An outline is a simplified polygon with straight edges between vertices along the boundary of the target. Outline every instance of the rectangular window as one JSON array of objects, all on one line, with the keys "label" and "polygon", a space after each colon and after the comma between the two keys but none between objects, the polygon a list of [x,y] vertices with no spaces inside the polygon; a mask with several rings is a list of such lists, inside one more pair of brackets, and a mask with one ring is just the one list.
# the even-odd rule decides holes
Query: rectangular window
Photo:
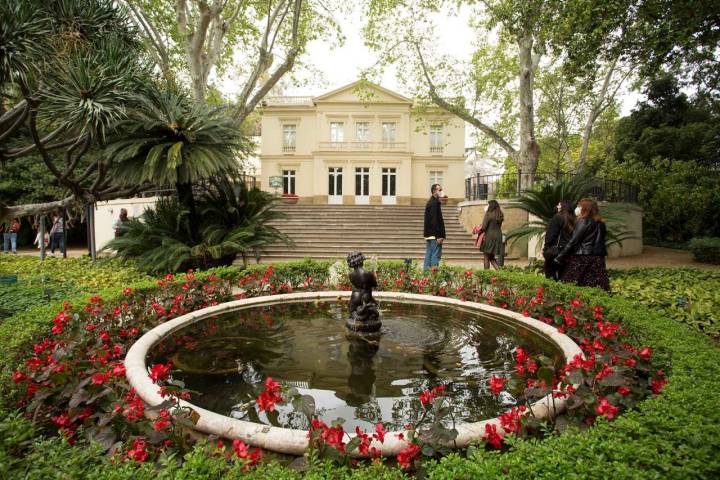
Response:
[{"label": "rectangular window", "polygon": [[342,196],[342,167],[329,167],[329,186],[328,191],[331,196]]},{"label": "rectangular window", "polygon": [[369,195],[369,167],[357,167],[355,170],[355,196],[365,196]]},{"label": "rectangular window", "polygon": [[382,133],[383,137],[382,139],[383,143],[392,143],[396,142],[396,122],[382,122]]},{"label": "rectangular window", "polygon": [[283,139],[282,152],[291,152],[295,151],[296,147],[296,125],[292,124],[283,125]]},{"label": "rectangular window", "polygon": [[344,142],[344,122],[330,122],[330,142]]},{"label": "rectangular window", "polygon": [[442,125],[434,125],[430,127],[430,152],[437,153],[443,151],[443,130]]},{"label": "rectangular window", "polygon": [[396,168],[382,168],[382,196],[396,196]]},{"label": "rectangular window", "polygon": [[295,186],[296,174],[295,170],[282,170],[283,186],[283,194],[295,194]]},{"label": "rectangular window", "polygon": [[357,122],[356,125],[356,136],[357,142],[365,143],[370,141],[370,122]]},{"label": "rectangular window", "polygon": [[443,183],[443,171],[430,171],[429,174],[429,186],[431,186],[435,184],[439,184],[442,185]]}]

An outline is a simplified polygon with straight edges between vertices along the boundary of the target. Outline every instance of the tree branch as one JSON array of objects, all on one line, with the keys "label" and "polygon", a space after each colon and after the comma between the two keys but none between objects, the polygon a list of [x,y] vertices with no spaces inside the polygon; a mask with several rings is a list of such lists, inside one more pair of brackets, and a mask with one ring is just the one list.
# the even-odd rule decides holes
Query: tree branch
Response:
[{"label": "tree branch", "polygon": [[516,149],[511,145],[495,130],[470,114],[466,109],[452,104],[445,100],[438,94],[435,86],[431,78],[419,45],[417,42],[412,42],[415,47],[428,88],[430,96],[434,103],[441,108],[449,112],[454,114],[477,128],[507,152],[511,157],[515,158],[518,153]]},{"label": "tree branch", "polygon": [[23,124],[26,119],[28,115],[28,109],[26,108],[21,110],[14,123],[5,131],[0,135],[0,144],[9,137]]},{"label": "tree branch", "polygon": [[70,207],[76,203],[75,196],[70,196],[60,200],[35,204],[28,204],[0,207],[0,217],[12,218],[15,217],[20,218],[33,215],[44,214]]},{"label": "tree branch", "polygon": [[149,19],[133,4],[131,0],[125,0],[125,2],[133,13],[131,17],[138,26],[144,31],[145,35],[152,44],[159,62],[158,63],[166,79],[170,79],[170,69],[169,56],[165,47],[163,38],[160,35],[158,31]]}]

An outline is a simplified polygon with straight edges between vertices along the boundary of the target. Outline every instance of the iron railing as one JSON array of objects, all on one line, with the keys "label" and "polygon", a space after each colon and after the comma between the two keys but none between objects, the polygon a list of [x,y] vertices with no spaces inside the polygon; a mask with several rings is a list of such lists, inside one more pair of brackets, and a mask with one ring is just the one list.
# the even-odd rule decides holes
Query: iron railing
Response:
[{"label": "iron railing", "polygon": [[[579,174],[573,173],[539,173],[529,174],[521,172],[490,175],[476,175],[465,179],[465,196],[467,200],[484,200],[496,198],[504,198],[509,199],[518,197],[522,194],[548,183],[561,180],[569,180]],[[600,201],[638,203],[639,187],[624,181],[597,177],[593,177],[596,182],[596,186],[592,188],[588,195]]]},{"label": "iron railing", "polygon": [[[139,197],[144,198],[159,196],[171,196],[176,194],[176,189],[169,186],[165,186],[157,188],[143,191],[138,194]],[[239,173],[230,178],[231,182],[236,186],[243,183],[250,189],[257,187],[257,179],[255,176],[243,173]],[[210,186],[209,182],[200,180],[193,185],[193,190],[196,194],[200,194]]]},{"label": "iron railing", "polygon": [[319,150],[324,151],[407,151],[407,142],[347,142],[343,141],[341,142],[319,142]]}]

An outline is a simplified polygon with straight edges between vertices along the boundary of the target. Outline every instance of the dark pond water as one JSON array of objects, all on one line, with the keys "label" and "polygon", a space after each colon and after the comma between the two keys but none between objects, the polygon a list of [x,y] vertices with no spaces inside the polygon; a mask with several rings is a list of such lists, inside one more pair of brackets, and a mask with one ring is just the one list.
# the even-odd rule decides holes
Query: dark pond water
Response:
[{"label": "dark pond water", "polygon": [[265,378],[269,376],[283,384],[296,387],[300,393],[314,396],[318,416],[328,423],[344,417],[346,431],[354,431],[356,425],[368,430],[382,420],[388,429],[398,429],[416,421],[420,405],[418,397],[423,390],[448,383],[448,393],[453,399],[456,420],[464,422],[477,421],[495,416],[517,403],[508,391],[498,398],[490,394],[488,380],[493,375],[510,377],[514,371],[513,350],[520,345],[532,354],[541,353],[559,362],[562,356],[557,349],[533,333],[479,313],[450,307],[384,302],[380,304],[383,327],[379,346],[346,339],[344,328],[347,306],[343,301],[297,303],[245,309],[205,319],[177,332],[156,347],[151,356],[153,362],[172,360],[175,366],[173,377],[184,381],[187,388],[197,391],[191,401],[197,405],[224,415],[277,426],[308,429],[307,419],[290,406],[281,406],[269,415],[239,407],[260,393]]}]

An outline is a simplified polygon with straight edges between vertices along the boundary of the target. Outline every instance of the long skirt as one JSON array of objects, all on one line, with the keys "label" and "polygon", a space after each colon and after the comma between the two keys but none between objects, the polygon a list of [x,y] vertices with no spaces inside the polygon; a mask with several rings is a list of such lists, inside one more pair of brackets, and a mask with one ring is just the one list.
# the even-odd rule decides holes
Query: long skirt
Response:
[{"label": "long skirt", "polygon": [[605,256],[579,255],[572,255],[568,257],[567,265],[560,280],[567,283],[574,283],[579,286],[596,287],[601,288],[610,292],[609,280],[605,263]]}]

